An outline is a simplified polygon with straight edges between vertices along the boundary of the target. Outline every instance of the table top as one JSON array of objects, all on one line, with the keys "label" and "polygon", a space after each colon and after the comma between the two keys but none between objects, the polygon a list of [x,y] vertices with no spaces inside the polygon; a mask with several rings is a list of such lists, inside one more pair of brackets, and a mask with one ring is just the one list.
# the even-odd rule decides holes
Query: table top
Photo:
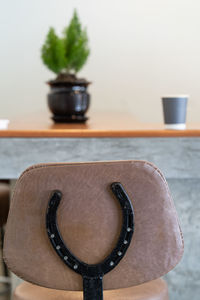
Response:
[{"label": "table top", "polygon": [[89,116],[89,120],[85,123],[73,123],[69,124],[55,123],[51,120],[49,114],[33,115],[11,120],[7,130],[0,130],[0,138],[5,137],[32,138],[59,137],[63,138],[68,137],[99,137],[103,138],[110,137],[200,137],[200,125],[188,124],[186,130],[165,130],[163,124],[142,123],[134,120],[134,117],[125,113],[105,113],[94,113]]}]

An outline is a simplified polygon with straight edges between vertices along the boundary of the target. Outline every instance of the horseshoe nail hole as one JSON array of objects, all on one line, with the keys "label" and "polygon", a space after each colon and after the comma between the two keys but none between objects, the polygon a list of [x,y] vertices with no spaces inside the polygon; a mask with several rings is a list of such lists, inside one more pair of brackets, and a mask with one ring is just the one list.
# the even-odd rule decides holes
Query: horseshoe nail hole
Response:
[{"label": "horseshoe nail hole", "polygon": [[110,266],[113,266],[114,264],[114,262],[112,260],[110,263]]},{"label": "horseshoe nail hole", "polygon": [[78,265],[76,264],[73,266],[74,270],[78,269]]},{"label": "horseshoe nail hole", "polygon": [[58,250],[61,248],[58,244],[56,247],[57,251]]}]

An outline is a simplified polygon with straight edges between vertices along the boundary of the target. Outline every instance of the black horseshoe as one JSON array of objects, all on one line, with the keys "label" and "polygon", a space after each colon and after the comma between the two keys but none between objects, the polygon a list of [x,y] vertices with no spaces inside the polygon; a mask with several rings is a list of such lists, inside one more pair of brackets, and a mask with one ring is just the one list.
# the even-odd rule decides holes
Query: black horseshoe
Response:
[{"label": "black horseshoe", "polygon": [[105,258],[101,263],[95,264],[87,264],[76,257],[71,252],[64,243],[61,235],[58,228],[56,217],[57,210],[60,203],[62,197],[62,193],[57,190],[52,193],[48,206],[46,216],[46,226],[49,239],[54,249],[64,263],[74,271],[79,274],[83,277],[83,284],[84,300],[103,300],[102,280],[103,276],[110,271],[116,267],[125,254],[130,244],[134,231],[134,213],[133,209],[132,204],[128,196],[121,183],[117,182],[111,183],[111,189],[114,194],[118,200],[120,204],[122,210],[123,218],[123,222],[121,232],[117,243],[115,247],[112,251],[110,255]]}]

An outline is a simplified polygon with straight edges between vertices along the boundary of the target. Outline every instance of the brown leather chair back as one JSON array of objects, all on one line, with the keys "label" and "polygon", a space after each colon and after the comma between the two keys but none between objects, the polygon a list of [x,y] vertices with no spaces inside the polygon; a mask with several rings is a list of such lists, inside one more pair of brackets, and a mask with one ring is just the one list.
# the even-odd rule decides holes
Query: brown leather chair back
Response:
[{"label": "brown leather chair back", "polygon": [[22,174],[17,183],[11,204],[7,226],[4,248],[4,257],[10,269],[20,277],[32,283],[51,288],[65,290],[82,290],[82,278],[65,265],[56,254],[47,236],[45,221],[46,211],[52,190],[61,190],[63,198],[57,213],[58,225],[64,241],[70,250],[80,259],[89,264],[96,264],[103,260],[112,250],[118,239],[122,221],[121,209],[110,189],[110,183],[115,182],[121,182],[131,200],[135,215],[135,231],[130,246],[121,262],[109,273],[104,276],[104,289],[113,289],[134,286],[158,278],[173,269],[182,257],[183,251],[183,240],[173,202],[171,198],[167,184],[161,172],[153,165],[145,161],[120,161],[116,162],[104,162],[49,164],[42,164],[31,167]]}]

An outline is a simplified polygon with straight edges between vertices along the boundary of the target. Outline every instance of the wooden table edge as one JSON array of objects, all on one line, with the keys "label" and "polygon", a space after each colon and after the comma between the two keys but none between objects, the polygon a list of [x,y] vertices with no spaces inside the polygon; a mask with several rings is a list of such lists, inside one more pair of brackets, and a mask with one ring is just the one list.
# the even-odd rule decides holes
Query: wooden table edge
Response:
[{"label": "wooden table edge", "polygon": [[49,130],[0,130],[0,138],[50,138],[48,137],[55,138],[113,138],[117,138],[140,137],[196,137],[200,137],[200,130],[191,129],[181,130],[159,130],[161,129],[155,130],[125,130],[88,130],[90,131],[82,130],[54,130]]}]

